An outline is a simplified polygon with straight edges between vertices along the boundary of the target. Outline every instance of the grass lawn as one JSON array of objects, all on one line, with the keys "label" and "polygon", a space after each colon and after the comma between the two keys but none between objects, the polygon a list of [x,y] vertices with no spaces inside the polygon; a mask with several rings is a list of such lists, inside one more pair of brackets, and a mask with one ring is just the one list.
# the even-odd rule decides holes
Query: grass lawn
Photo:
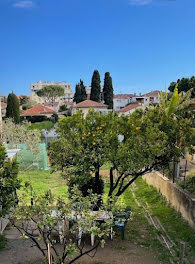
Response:
[{"label": "grass lawn", "polygon": [[61,173],[50,173],[50,171],[28,171],[26,172],[20,172],[19,174],[19,178],[22,182],[23,183],[28,182],[32,185],[34,192],[38,195],[43,194],[49,190],[51,190],[54,195],[62,197],[68,197],[68,188],[65,182],[62,178],[60,174]]},{"label": "grass lawn", "polygon": [[53,128],[54,127],[54,123],[50,121],[44,121],[42,122],[32,123],[30,127],[30,129],[33,129],[31,130],[35,129],[40,130],[44,129],[49,130]]}]

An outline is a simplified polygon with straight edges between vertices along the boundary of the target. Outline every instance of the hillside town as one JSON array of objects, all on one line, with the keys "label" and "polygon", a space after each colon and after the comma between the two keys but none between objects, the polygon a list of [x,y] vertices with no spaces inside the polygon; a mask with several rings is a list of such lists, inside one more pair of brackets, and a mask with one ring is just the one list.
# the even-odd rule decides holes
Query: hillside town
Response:
[{"label": "hillside town", "polygon": [[[74,94],[72,90],[72,84],[64,82],[59,82],[39,81],[36,83],[31,83],[29,91],[30,91],[30,95],[17,95],[20,104],[21,116],[33,116],[44,115],[49,118],[53,113],[57,113],[61,117],[63,111],[60,111],[63,107],[69,110],[70,113],[73,114],[78,110],[83,111],[85,115],[88,111],[88,110],[92,108],[96,111],[103,113],[107,113],[109,110],[107,105],[106,105],[102,95],[101,96],[101,100],[98,102],[94,102],[90,101],[91,87],[85,87],[87,95],[87,99],[83,101],[78,103],[74,102]],[[142,95],[139,92],[139,95],[133,94],[113,94],[113,111],[117,112],[121,115],[126,115],[133,112],[137,108],[143,108],[151,103],[156,104],[159,102],[160,91],[156,90],[147,93]],[[63,88],[64,92],[63,96],[56,97],[55,102],[51,103],[45,98],[43,98],[37,95],[37,91],[43,88],[51,85],[55,86],[59,86]],[[1,109],[2,117],[5,117],[7,104],[6,103],[7,99],[5,95],[0,95],[1,105]],[[103,93],[103,86],[101,89],[101,94]],[[28,109],[24,110],[26,105]],[[33,106],[31,108],[31,102]],[[36,106],[39,105],[39,107]]]}]

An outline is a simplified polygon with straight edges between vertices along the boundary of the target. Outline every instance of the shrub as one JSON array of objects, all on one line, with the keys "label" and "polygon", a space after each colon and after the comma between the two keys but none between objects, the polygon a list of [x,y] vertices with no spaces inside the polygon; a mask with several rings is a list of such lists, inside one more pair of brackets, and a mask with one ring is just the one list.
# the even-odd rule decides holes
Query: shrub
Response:
[{"label": "shrub", "polygon": [[[104,183],[102,179],[101,178],[99,182],[97,182],[101,185],[99,187],[96,181],[95,177],[92,177],[85,183],[83,185],[81,181],[79,184],[78,179],[74,178],[72,178],[68,183],[68,185],[69,189],[68,189],[70,196],[72,193],[71,191],[74,185],[78,185],[79,190],[81,191],[84,197],[87,197],[89,195],[89,191],[92,190],[92,193],[97,194],[98,194],[102,195],[104,190]],[[99,193],[98,191],[99,189]]]}]

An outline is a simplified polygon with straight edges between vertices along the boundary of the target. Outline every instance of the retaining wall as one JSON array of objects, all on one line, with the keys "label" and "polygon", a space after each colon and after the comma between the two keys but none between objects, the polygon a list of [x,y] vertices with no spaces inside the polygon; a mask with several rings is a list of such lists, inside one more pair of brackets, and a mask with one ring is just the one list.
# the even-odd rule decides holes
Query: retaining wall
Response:
[{"label": "retaining wall", "polygon": [[157,189],[167,200],[170,204],[170,205],[176,209],[176,211],[180,212],[186,221],[194,228],[195,228],[195,198],[191,196],[191,195],[187,193],[181,188],[176,184],[173,183],[167,178],[158,172],[154,171],[154,172],[144,175],[143,177],[149,185],[151,185]]}]

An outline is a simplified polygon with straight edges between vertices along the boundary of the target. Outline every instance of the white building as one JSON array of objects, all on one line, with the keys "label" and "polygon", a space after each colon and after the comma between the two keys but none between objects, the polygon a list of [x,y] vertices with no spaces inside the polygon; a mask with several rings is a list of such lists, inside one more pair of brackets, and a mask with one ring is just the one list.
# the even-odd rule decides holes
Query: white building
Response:
[{"label": "white building", "polygon": [[113,109],[116,111],[121,109],[122,108],[123,108],[130,103],[133,102],[133,96],[134,98],[135,94],[116,94],[115,96],[114,94],[113,103]]},{"label": "white building", "polygon": [[115,111],[119,110],[124,107],[131,103],[136,103],[145,105],[149,105],[151,103],[158,103],[159,101],[159,99],[160,91],[156,90],[143,95],[129,94],[120,94],[114,95],[113,104],[114,102],[114,107],[113,107]]},{"label": "white building", "polygon": [[58,98],[57,101],[59,104],[63,104],[66,102],[72,102],[73,100],[72,86],[70,83],[62,82],[53,82],[43,81],[39,81],[36,83],[31,83],[30,86],[30,98],[31,100],[36,102],[39,104],[44,104],[45,102],[43,98],[40,97],[35,93],[39,90],[46,86],[52,85],[61,86],[63,89],[64,87],[64,96]]}]

